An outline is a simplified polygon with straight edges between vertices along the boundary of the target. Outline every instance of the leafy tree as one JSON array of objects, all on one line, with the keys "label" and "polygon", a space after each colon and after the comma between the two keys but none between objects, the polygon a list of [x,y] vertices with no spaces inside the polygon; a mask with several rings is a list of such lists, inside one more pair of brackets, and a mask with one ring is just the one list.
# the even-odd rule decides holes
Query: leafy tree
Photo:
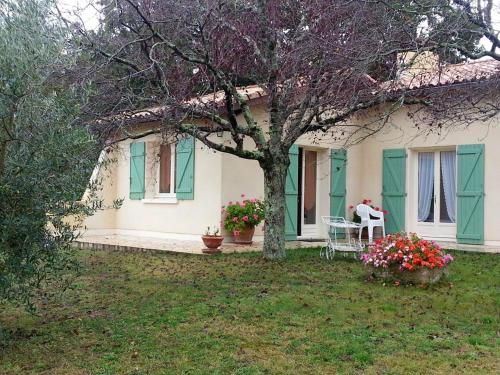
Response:
[{"label": "leafy tree", "polygon": [[[284,257],[284,230],[285,182],[289,161],[289,149],[299,137],[362,138],[379,131],[373,116],[368,124],[352,123],[353,117],[371,108],[379,107],[380,124],[384,124],[389,115],[403,104],[431,104],[423,95],[407,95],[397,80],[404,68],[397,64],[396,57],[398,53],[420,49],[419,25],[422,21],[421,13],[414,13],[413,1],[398,1],[399,8],[380,1],[280,0],[158,0],[103,0],[103,27],[96,32],[87,31],[77,24],[77,43],[93,53],[94,61],[82,67],[92,73],[96,95],[92,97],[87,108],[93,117],[100,116],[100,131],[107,130],[111,138],[118,140],[127,137],[139,138],[149,133],[190,134],[214,150],[257,161],[264,173],[266,208],[264,254],[266,258],[275,259]],[[243,82],[255,82],[263,92],[262,101],[268,106],[269,113],[265,123],[258,123],[246,95],[236,88]],[[158,127],[139,134],[130,131],[130,124],[139,120],[135,109],[141,109],[146,121],[158,121]],[[423,52],[440,48],[435,42],[431,48],[428,44],[422,46]],[[220,132],[228,136],[221,141],[210,136]],[[200,118],[210,119],[210,123],[202,125],[194,120]],[[216,92],[218,96],[202,96]],[[143,109],[157,107],[151,111]]]},{"label": "leafy tree", "polygon": [[[68,31],[52,14],[54,4],[49,0],[0,0],[0,281],[0,299],[21,303],[33,308],[33,300],[48,282],[61,282],[65,280],[60,273],[71,268],[75,265],[70,245],[75,236],[74,230],[83,217],[100,208],[101,203],[97,196],[99,185],[98,178],[89,184],[90,177],[95,166],[100,148],[94,137],[77,122],[85,90],[75,85],[67,86],[63,77],[64,73],[75,61],[67,42]],[[79,202],[87,188],[87,199],[85,203]]]},{"label": "leafy tree", "polygon": [[417,48],[432,48],[437,50],[446,61],[455,62],[462,58],[475,59],[489,57],[500,61],[500,29],[499,25],[500,13],[500,4],[494,0],[414,0],[410,1],[382,1],[390,12],[397,12],[420,22]]}]

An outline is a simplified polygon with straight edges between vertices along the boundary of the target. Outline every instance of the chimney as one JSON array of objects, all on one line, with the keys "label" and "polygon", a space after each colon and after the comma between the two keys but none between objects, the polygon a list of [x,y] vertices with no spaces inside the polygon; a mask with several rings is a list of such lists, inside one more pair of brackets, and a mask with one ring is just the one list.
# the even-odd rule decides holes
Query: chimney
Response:
[{"label": "chimney", "polygon": [[399,77],[414,77],[422,74],[431,72],[439,69],[439,56],[435,53],[428,51],[418,52],[412,51],[397,54],[398,74]]}]

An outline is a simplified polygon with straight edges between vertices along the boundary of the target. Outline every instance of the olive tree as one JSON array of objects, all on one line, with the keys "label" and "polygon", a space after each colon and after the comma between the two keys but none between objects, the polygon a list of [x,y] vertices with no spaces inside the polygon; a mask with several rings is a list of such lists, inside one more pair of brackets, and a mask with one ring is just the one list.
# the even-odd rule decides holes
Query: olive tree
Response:
[{"label": "olive tree", "polygon": [[[0,0],[0,282],[0,300],[16,301],[31,307],[34,299],[49,281],[64,281],[61,272],[73,267],[74,263],[70,244],[75,237],[75,230],[82,218],[100,208],[101,202],[97,197],[100,182],[96,179],[90,183],[90,177],[97,161],[100,147],[94,136],[77,122],[85,90],[81,87],[66,84],[63,73],[70,68],[75,60],[67,42],[68,32],[53,14],[54,6],[51,0]],[[87,189],[87,199],[85,203],[79,202]]]}]

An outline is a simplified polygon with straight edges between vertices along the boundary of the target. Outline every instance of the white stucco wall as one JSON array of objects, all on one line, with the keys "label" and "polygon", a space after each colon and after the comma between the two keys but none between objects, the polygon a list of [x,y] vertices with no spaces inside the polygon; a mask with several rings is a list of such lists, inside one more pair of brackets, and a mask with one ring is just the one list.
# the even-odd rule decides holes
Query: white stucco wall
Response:
[{"label": "white stucco wall", "polygon": [[[129,200],[129,180],[130,170],[129,147],[130,141],[123,141],[114,153],[117,160],[114,166],[114,173],[104,184],[110,188],[105,189],[104,195],[124,198],[122,207],[117,210],[108,210],[99,213],[87,220],[85,224],[90,233],[111,232],[130,234],[158,236],[165,235],[172,237],[189,238],[194,235],[197,239],[203,233],[207,226],[218,226],[220,221],[221,193],[221,154],[208,149],[199,142],[195,142],[195,167],[194,200],[179,200],[173,203],[160,199],[156,199],[157,179],[156,175],[159,138],[153,136],[149,136],[140,140],[146,142],[146,163],[145,174],[146,192],[144,200]],[[110,231],[108,223],[115,223]]]},{"label": "white stucco wall", "polygon": [[[111,208],[114,200],[117,198],[117,192],[116,188],[117,184],[116,179],[117,170],[116,165],[113,160],[115,159],[113,152],[109,154],[103,154],[106,161],[102,166],[97,165],[92,177],[96,177],[97,181],[102,180],[103,182],[99,191],[99,195],[103,202],[103,209],[98,211],[92,216],[87,218],[84,223],[84,227],[95,229],[95,228],[107,232],[111,231],[115,228],[116,218],[116,209]],[[82,200],[85,201],[87,192],[86,192]]]},{"label": "white stucco wall", "polygon": [[[129,142],[125,141],[115,155],[118,160],[109,176],[103,194],[107,201],[121,197],[125,198],[123,207],[118,210],[108,210],[88,219],[85,224],[91,230],[135,232],[139,234],[192,236],[198,238],[208,225],[219,225],[221,206],[229,201],[241,200],[241,194],[258,198],[264,198],[263,174],[257,161],[241,159],[232,155],[215,152],[204,147],[197,140],[195,159],[195,200],[178,202],[174,204],[148,203],[129,199]],[[382,153],[385,148],[407,148],[409,156],[407,163],[411,163],[412,157],[420,150],[433,150],[462,144],[485,143],[485,239],[487,244],[500,244],[500,221],[497,212],[500,207],[500,194],[496,194],[500,180],[500,118],[495,118],[489,123],[475,123],[464,129],[455,129],[445,135],[434,134],[422,137],[404,110],[395,113],[382,131],[347,150],[347,187],[346,206],[358,204],[363,198],[370,198],[376,206],[381,206],[382,176]],[[300,138],[296,143],[301,147],[315,149],[318,153],[319,168],[318,172],[319,216],[329,214],[330,168],[329,152],[331,148],[344,147],[344,142],[328,135],[324,136],[308,135]],[[159,141],[151,135],[147,140],[147,164],[146,171],[147,199],[154,198],[155,168],[150,147]],[[410,204],[416,193],[412,177],[412,166],[407,164],[407,192],[406,229],[411,231],[415,222]],[[256,106],[252,110],[260,123],[265,123],[268,115],[264,106]],[[261,228],[257,228],[256,236],[262,235]],[[224,135],[224,142],[230,142],[229,137]],[[247,145],[252,145],[252,140],[246,140]],[[350,217],[351,212],[347,212],[346,217]]]},{"label": "white stucco wall", "polygon": [[464,127],[449,129],[440,134],[424,135],[407,116],[407,111],[403,109],[393,115],[391,119],[381,132],[367,139],[361,144],[363,152],[361,166],[361,193],[367,198],[372,198],[377,205],[381,205],[383,149],[392,148],[406,148],[408,152],[406,180],[407,191],[406,212],[406,231],[414,231],[416,226],[416,214],[414,205],[417,192],[416,188],[415,167],[412,163],[418,151],[436,151],[449,147],[454,147],[465,144],[485,144],[485,210],[484,214],[485,232],[485,244],[500,245],[500,219],[497,212],[500,207],[500,196],[498,192],[500,184],[500,117],[493,118],[490,122],[477,122]]}]

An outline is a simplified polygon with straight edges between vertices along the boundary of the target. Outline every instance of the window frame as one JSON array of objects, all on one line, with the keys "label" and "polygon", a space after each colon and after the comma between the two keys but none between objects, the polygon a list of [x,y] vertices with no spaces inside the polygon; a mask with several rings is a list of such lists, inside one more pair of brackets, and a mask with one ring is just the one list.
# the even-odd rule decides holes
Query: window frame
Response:
[{"label": "window frame", "polygon": [[166,193],[160,193],[160,173],[162,165],[161,164],[161,155],[160,157],[161,149],[161,144],[160,147],[159,156],[157,165],[156,169],[155,198],[176,198],[175,187],[175,168],[176,150],[175,143],[172,143],[164,145],[170,147],[171,156],[170,161],[170,192]]}]

